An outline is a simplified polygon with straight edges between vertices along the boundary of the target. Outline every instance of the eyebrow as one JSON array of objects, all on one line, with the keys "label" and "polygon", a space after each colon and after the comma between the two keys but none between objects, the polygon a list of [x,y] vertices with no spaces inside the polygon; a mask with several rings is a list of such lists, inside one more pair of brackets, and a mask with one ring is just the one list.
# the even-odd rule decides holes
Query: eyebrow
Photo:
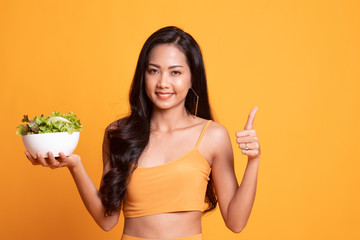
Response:
[{"label": "eyebrow", "polygon": [[[183,66],[181,65],[172,65],[174,66],[170,66],[168,69],[176,68],[179,67],[183,68]],[[161,68],[160,65],[159,65],[152,63],[147,64],[155,67],[160,68]]]}]

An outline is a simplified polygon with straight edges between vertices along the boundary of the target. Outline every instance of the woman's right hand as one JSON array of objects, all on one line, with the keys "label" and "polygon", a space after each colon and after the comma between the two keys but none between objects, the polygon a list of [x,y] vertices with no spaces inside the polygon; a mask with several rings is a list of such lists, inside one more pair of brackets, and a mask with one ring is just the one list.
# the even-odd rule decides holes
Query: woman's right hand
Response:
[{"label": "woman's right hand", "polygon": [[79,155],[73,154],[69,156],[65,156],[65,154],[61,152],[59,153],[59,157],[55,158],[52,152],[48,153],[49,158],[44,158],[44,157],[41,153],[37,153],[37,159],[33,158],[31,154],[27,151],[25,153],[27,157],[31,162],[34,165],[41,165],[45,167],[50,167],[48,168],[54,169],[62,167],[67,167],[70,169],[75,167],[81,163],[81,159]]}]

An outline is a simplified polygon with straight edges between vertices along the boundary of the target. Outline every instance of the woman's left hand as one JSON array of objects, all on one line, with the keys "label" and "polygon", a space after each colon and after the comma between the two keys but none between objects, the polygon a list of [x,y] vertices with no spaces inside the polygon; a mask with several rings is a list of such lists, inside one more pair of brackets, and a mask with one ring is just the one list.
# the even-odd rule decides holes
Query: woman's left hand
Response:
[{"label": "woman's left hand", "polygon": [[248,156],[248,159],[260,158],[260,147],[258,139],[256,132],[253,128],[253,125],[256,112],[259,109],[255,106],[251,111],[248,117],[244,130],[240,131],[239,130],[236,134],[237,140],[238,145],[239,143],[239,148],[242,149],[243,154]]}]

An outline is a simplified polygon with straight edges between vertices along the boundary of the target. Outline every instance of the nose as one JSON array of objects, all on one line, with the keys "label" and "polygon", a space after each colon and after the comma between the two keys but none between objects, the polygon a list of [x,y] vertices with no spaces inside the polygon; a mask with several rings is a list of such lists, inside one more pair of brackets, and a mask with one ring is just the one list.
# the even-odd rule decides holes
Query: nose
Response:
[{"label": "nose", "polygon": [[169,86],[169,79],[166,73],[162,73],[159,78],[157,83],[157,87],[162,88],[168,88]]}]

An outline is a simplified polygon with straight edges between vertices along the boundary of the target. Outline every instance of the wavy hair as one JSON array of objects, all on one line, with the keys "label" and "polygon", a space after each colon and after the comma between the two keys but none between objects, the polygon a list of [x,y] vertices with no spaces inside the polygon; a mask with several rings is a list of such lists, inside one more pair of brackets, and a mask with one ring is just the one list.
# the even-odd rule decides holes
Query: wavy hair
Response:
[{"label": "wavy hair", "polygon": [[[103,176],[103,183],[100,189],[100,195],[103,203],[106,209],[105,215],[109,215],[120,210],[126,195],[126,187],[133,171],[137,166],[138,160],[141,154],[149,142],[150,130],[150,120],[152,112],[152,104],[145,91],[145,72],[148,65],[149,55],[152,49],[161,44],[172,44],[179,48],[185,55],[191,74],[191,79],[192,89],[198,94],[199,98],[197,116],[208,120],[213,119],[208,98],[207,83],[205,69],[202,54],[199,46],[192,36],[179,28],[173,26],[169,26],[158,30],[150,36],[144,44],[140,53],[129,94],[129,99],[131,110],[130,115],[115,122],[115,127],[107,128],[105,137],[109,144],[109,150],[110,170]],[[213,210],[217,204],[217,199],[215,193],[214,186],[211,175],[207,187],[205,200],[207,207],[204,213]],[[186,96],[185,107],[189,113],[195,112],[196,96],[190,90]]]}]

